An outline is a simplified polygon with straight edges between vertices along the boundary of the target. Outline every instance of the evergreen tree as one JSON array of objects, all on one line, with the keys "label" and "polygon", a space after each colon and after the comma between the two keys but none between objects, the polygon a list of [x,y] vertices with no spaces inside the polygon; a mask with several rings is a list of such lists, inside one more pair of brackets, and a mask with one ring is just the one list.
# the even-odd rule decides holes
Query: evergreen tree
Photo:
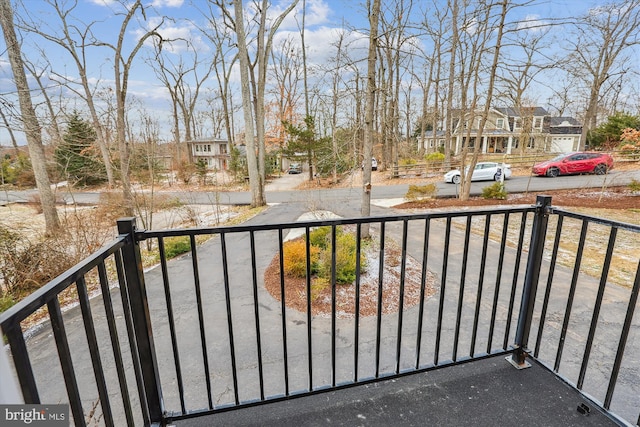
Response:
[{"label": "evergreen tree", "polygon": [[96,133],[91,124],[80,117],[79,113],[74,111],[73,115],[70,117],[66,131],[63,137],[63,142],[55,149],[55,159],[59,170],[67,179],[78,185],[95,185],[106,181],[106,170],[100,159],[100,154],[95,148],[94,143],[97,137]]},{"label": "evergreen tree", "polygon": [[332,165],[331,142],[330,138],[317,138],[315,131],[314,117],[308,116],[304,120],[304,125],[296,126],[286,121],[282,122],[286,131],[290,138],[285,149],[283,150],[283,154],[291,158],[299,157],[304,154],[309,167],[309,180],[313,180],[313,168],[315,163],[316,171],[321,174],[330,171]]}]

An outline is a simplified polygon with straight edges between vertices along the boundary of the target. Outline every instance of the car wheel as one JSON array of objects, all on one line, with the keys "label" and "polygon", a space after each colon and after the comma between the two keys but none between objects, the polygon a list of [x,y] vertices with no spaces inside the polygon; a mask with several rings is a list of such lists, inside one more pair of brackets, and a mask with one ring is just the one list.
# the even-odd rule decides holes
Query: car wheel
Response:
[{"label": "car wheel", "polygon": [[607,173],[607,166],[604,164],[598,164],[594,169],[594,173],[597,175],[603,175]]},{"label": "car wheel", "polygon": [[551,168],[549,169],[548,169],[546,174],[548,177],[552,177],[554,178],[559,176],[560,174],[560,173],[559,169],[555,168]]},{"label": "car wheel", "polygon": [[460,175],[456,175],[452,178],[452,182],[455,184],[459,184],[461,180]]}]

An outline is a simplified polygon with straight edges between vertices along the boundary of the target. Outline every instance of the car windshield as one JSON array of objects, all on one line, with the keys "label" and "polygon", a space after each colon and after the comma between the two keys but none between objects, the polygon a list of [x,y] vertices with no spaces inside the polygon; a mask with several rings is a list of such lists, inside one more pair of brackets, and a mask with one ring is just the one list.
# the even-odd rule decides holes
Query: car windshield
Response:
[{"label": "car windshield", "polygon": [[561,154],[550,160],[549,161],[555,162],[560,161],[574,153],[563,153],[565,154]]}]

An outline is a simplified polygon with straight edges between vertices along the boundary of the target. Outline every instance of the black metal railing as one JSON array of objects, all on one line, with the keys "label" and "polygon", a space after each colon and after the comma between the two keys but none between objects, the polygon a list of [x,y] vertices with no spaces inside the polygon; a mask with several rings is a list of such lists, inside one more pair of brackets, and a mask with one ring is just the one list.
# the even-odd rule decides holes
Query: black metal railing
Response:
[{"label": "black metal railing", "polygon": [[[616,417],[637,423],[638,407],[637,338],[638,322],[634,317],[639,285],[637,239],[640,227],[566,212],[551,206],[549,197],[539,197],[535,206],[369,218],[321,220],[278,224],[157,231],[137,231],[134,218],[118,221],[119,238],[0,316],[0,323],[10,346],[16,373],[26,402],[70,402],[75,425],[98,421],[108,425],[146,425],[157,424],[435,369],[499,354],[509,355],[516,366],[525,366],[528,358],[536,359]],[[344,261],[340,235],[346,230],[354,235],[355,277],[351,285],[340,285],[337,266]],[[316,279],[312,231],[328,226],[324,261],[330,272],[324,279]],[[302,241],[303,279],[285,274],[288,239]],[[160,266],[144,271],[142,241],[158,256]],[[30,317],[41,315],[46,319],[36,331],[23,332]],[[169,261],[166,254],[178,245],[186,245],[187,253]],[[60,300],[76,299],[81,307],[62,312]],[[51,367],[51,358],[59,359],[60,373]],[[92,288],[102,297],[88,298]]]}]

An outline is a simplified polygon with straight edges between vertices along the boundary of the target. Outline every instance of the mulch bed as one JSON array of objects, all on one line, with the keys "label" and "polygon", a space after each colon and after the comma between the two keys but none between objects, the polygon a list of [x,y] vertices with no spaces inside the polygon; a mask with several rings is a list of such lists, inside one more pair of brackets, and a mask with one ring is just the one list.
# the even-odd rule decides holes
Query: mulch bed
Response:
[{"label": "mulch bed", "polygon": [[[397,246],[387,241],[385,245],[384,273],[382,287],[382,301],[380,309],[383,314],[398,312],[400,303],[401,281],[401,251]],[[359,315],[363,317],[376,315],[378,311],[378,301],[379,281],[378,277],[379,261],[379,250],[373,247],[363,251],[367,260],[367,266],[360,276],[360,300]],[[404,294],[403,303],[404,309],[417,305],[420,300],[422,280],[421,264],[408,255],[405,269]],[[285,305],[302,313],[307,313],[307,278],[285,276]],[[356,284],[336,284],[336,318],[350,318],[355,316]],[[315,285],[312,277],[311,295],[312,299],[311,311],[313,316],[328,317],[332,316],[332,293],[330,285],[323,286]],[[276,255],[264,273],[264,282],[267,290],[276,300],[281,301],[281,278],[279,268],[279,255]],[[437,285],[435,276],[428,271],[425,278],[424,297],[426,298],[436,293]]]}]

